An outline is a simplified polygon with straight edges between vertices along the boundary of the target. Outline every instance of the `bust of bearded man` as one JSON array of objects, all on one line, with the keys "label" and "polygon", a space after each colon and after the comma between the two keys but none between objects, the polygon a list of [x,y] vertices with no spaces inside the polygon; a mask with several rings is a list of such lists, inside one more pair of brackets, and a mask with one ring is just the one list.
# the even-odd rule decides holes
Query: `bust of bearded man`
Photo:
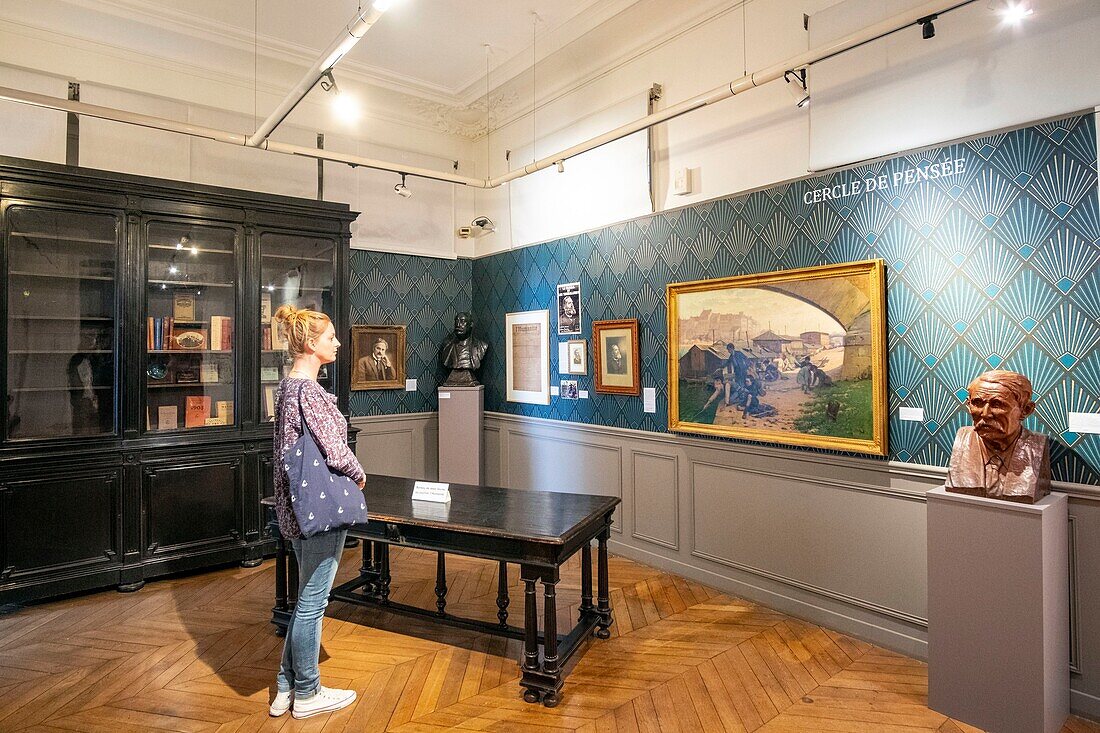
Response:
[{"label": "bust of bearded man", "polygon": [[445,338],[440,350],[440,363],[451,370],[449,374],[441,386],[476,386],[480,384],[473,372],[479,369],[489,345],[473,333],[473,319],[470,313],[460,312],[455,316],[454,331]]}]

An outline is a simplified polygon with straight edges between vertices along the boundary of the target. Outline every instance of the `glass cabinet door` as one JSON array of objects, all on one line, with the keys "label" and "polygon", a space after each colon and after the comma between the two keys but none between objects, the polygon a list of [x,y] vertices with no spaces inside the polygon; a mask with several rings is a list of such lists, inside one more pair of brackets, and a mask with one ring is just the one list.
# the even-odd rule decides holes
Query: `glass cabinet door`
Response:
[{"label": "glass cabinet door", "polygon": [[235,367],[237,280],[236,234],[234,229],[178,223],[157,222],[148,224],[146,238],[148,248],[146,318],[147,357],[145,367],[147,431],[189,430],[237,424]]},{"label": "glass cabinet door", "polygon": [[85,435],[108,435],[116,433],[115,391],[117,327],[115,316],[120,219],[112,215],[71,212],[13,205],[7,212],[7,331],[8,335],[6,435],[10,440]]},{"label": "glass cabinet door", "polygon": [[[281,328],[273,319],[274,312],[284,304],[322,312],[334,319],[335,315],[333,294],[335,263],[335,242],[329,239],[269,233],[260,236],[261,275],[260,280],[260,397],[259,414],[262,420],[274,420],[274,397],[278,382],[289,372],[291,361],[286,349],[286,340]],[[319,383],[329,391],[334,391],[334,365],[322,366],[318,379]]]}]

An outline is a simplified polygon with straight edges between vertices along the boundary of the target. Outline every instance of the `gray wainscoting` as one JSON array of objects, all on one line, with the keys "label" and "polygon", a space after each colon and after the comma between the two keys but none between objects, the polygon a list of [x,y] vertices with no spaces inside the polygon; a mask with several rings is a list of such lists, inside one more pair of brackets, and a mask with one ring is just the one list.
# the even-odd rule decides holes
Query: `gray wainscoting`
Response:
[{"label": "gray wainscoting", "polygon": [[[820,454],[769,446],[735,444],[705,439],[486,412],[484,428],[484,483],[519,489],[598,493],[619,496],[623,503],[616,514],[611,545],[613,552],[689,577],[722,590],[920,658],[926,658],[926,490],[941,484],[945,471],[935,467]],[[1071,534],[1071,612],[1073,711],[1100,719],[1100,487],[1060,484],[1056,488],[1070,494]],[[437,425],[434,412],[352,419],[360,431],[357,452],[367,471],[429,479],[436,478]]]}]

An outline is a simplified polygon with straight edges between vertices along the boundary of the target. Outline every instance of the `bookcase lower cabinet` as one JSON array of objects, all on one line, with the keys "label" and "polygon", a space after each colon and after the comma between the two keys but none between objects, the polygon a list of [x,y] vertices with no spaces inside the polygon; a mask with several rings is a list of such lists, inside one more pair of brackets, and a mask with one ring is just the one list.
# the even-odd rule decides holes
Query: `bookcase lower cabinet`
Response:
[{"label": "bookcase lower cabinet", "polygon": [[[350,330],[348,297],[350,224],[357,216],[345,205],[110,173],[0,156],[0,389],[4,413],[0,426],[0,605],[101,588],[133,591],[157,576],[230,564],[256,565],[275,545],[258,502],[272,491],[272,405],[277,384],[289,368],[280,332],[271,321],[274,310],[286,303],[325,311],[343,341]],[[347,415],[350,357],[344,352],[324,373],[324,384]]]}]

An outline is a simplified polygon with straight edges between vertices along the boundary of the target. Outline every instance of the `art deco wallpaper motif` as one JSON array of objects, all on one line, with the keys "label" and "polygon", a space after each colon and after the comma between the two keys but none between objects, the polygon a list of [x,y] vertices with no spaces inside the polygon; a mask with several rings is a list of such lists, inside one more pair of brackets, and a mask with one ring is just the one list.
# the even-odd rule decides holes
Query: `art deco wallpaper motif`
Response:
[{"label": "art deco wallpaper motif", "polygon": [[438,346],[446,335],[453,330],[455,314],[471,308],[471,262],[467,260],[449,260],[358,250],[352,250],[350,259],[351,324],[392,324],[407,325],[406,360],[407,376],[418,380],[416,391],[390,390],[351,391],[350,409],[353,416],[433,411],[437,409],[436,387],[443,377],[442,370],[437,367]]},{"label": "art deco wallpaper motif", "polygon": [[[1100,412],[1100,221],[1095,118],[1086,115],[977,139],[631,221],[584,234],[476,260],[472,267],[474,311],[491,346],[483,371],[487,410],[650,431],[666,431],[667,386],[664,288],[667,283],[877,258],[886,260],[889,351],[890,459],[945,466],[957,428],[970,422],[962,404],[969,379],[988,368],[1002,367],[1028,374],[1035,386],[1037,409],[1028,426],[1054,436],[1053,466],[1056,480],[1100,483],[1100,435],[1078,435],[1067,430],[1066,412]],[[506,312],[551,308],[557,283],[581,282],[585,338],[591,339],[591,320],[636,317],[640,320],[643,387],[657,388],[657,414],[644,414],[641,399],[594,394],[591,376],[579,378],[590,400],[553,400],[549,406],[521,405],[504,401],[503,323]],[[963,172],[919,181],[909,171],[945,161]],[[900,421],[899,406],[924,407],[924,422]],[[870,179],[887,183],[871,192],[852,193],[853,183]],[[839,197],[815,201],[814,191],[825,188]],[[557,379],[557,348],[551,348],[553,379]]]}]

